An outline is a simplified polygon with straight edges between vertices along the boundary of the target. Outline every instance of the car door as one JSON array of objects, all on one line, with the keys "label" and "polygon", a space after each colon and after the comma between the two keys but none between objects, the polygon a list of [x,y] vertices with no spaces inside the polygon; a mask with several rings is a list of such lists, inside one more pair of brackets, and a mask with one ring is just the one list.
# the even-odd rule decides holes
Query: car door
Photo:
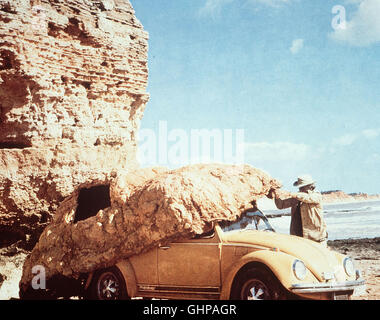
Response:
[{"label": "car door", "polygon": [[221,286],[220,269],[221,245],[219,235],[215,232],[210,236],[183,241],[174,242],[169,245],[158,248],[158,275],[160,287],[165,286],[168,290],[172,289],[175,290],[182,287],[186,287],[190,290],[193,288],[209,288],[216,291]]},{"label": "car door", "polygon": [[138,286],[143,285],[145,287],[158,285],[157,259],[157,248],[153,248],[148,252],[133,256],[129,258],[129,260],[133,267],[135,273],[136,279]]}]

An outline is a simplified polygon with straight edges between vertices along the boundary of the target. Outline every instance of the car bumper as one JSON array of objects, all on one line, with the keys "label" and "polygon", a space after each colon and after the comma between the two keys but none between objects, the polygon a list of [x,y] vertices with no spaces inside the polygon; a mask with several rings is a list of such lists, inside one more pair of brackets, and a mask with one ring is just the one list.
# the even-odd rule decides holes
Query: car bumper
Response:
[{"label": "car bumper", "polygon": [[352,291],[352,292],[365,284],[364,279],[358,279],[354,281],[338,282],[310,284],[293,284],[290,290],[294,293],[305,294],[321,293],[340,292],[347,292]]}]

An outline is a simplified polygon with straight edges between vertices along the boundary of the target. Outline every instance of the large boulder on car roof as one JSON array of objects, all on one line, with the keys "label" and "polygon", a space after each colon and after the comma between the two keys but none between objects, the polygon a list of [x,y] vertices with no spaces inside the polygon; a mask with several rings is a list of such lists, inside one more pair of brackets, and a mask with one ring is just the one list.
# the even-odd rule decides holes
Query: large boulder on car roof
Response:
[{"label": "large boulder on car roof", "polygon": [[32,272],[33,266],[44,265],[47,279],[55,275],[62,275],[68,277],[77,277],[82,274],[113,265],[121,260],[148,250],[160,244],[166,244],[174,240],[190,237],[204,233],[214,221],[236,221],[245,211],[254,207],[256,200],[265,196],[271,188],[281,188],[280,183],[264,172],[248,165],[197,164],[173,170],[163,168],[143,169],[127,172],[121,172],[107,181],[94,181],[82,185],[74,191],[72,195],[64,200],[58,209],[51,224],[47,226],[30,255],[26,259],[20,284],[21,288],[27,287],[34,276]]}]

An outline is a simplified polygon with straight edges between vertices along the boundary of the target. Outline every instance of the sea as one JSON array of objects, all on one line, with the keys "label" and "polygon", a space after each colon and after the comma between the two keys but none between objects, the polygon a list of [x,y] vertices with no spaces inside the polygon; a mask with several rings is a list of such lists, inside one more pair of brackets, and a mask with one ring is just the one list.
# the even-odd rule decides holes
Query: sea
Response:
[{"label": "sea", "polygon": [[[380,201],[368,201],[364,202],[359,202],[332,204],[324,204],[324,216],[327,227],[328,237],[329,240],[345,239],[355,239],[380,237]],[[262,210],[264,214],[269,215],[269,221],[276,232],[281,233],[289,234],[290,218],[290,209],[280,210]]]}]

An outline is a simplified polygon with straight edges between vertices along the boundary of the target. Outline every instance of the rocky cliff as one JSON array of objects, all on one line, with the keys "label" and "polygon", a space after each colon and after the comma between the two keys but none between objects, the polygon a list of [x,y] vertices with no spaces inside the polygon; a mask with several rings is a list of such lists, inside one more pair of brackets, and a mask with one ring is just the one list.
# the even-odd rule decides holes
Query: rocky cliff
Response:
[{"label": "rocky cliff", "polygon": [[136,134],[144,109],[149,97],[146,91],[148,75],[147,65],[148,35],[135,16],[131,3],[127,0],[44,0],[40,1],[22,0],[0,0],[0,223],[0,247],[19,241],[33,245],[59,203],[81,183],[97,180],[107,180],[115,169],[124,170],[136,167]]},{"label": "rocky cliff", "polygon": [[365,193],[352,193],[348,194],[340,190],[336,190],[334,191],[328,191],[322,192],[323,198],[323,202],[326,203],[332,203],[353,202],[368,201],[373,200],[380,200],[380,195],[369,195]]}]

